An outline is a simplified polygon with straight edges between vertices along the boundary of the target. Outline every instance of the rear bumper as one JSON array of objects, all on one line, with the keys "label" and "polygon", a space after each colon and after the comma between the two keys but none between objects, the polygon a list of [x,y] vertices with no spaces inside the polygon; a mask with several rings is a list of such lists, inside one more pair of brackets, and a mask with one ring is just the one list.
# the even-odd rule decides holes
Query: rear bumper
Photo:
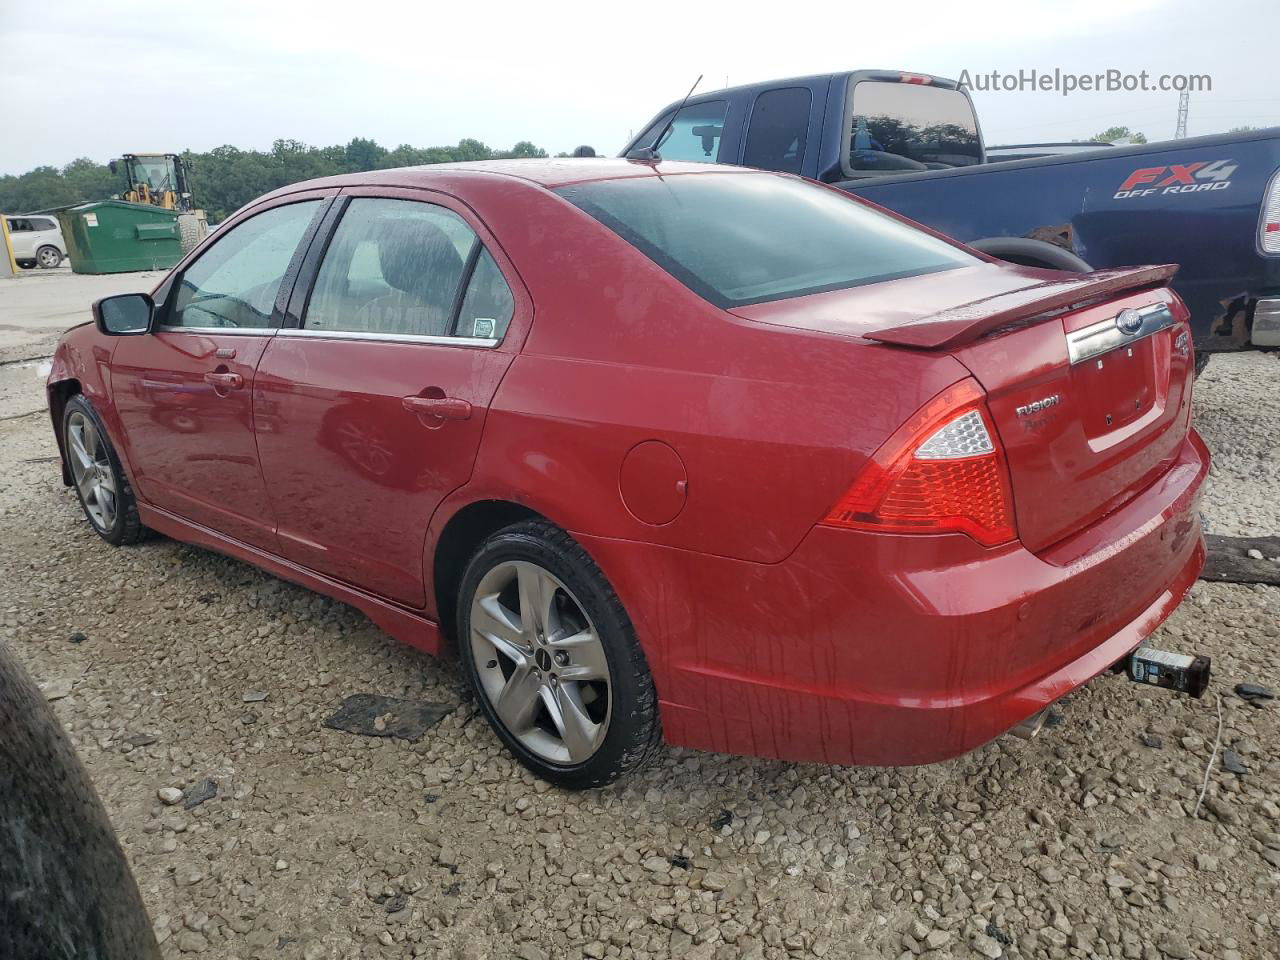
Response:
[{"label": "rear bumper", "polygon": [[1105,670],[1132,650],[1175,609],[1204,566],[1204,547],[1197,514],[1198,493],[1208,466],[1208,452],[1193,432],[1170,470],[1146,492],[1070,540],[1037,557],[1018,544],[986,550],[962,535],[903,536],[816,527],[787,561],[765,566],[634,543],[580,537],[610,577],[634,621],[655,674],[667,740],[676,745],[789,760],[847,764],[904,765],[944,760],[980,746]]}]

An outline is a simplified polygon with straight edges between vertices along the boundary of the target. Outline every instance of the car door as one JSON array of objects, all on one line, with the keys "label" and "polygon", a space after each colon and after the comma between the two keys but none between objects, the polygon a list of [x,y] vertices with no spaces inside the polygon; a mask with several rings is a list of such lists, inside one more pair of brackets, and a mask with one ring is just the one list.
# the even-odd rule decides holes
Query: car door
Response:
[{"label": "car door", "polygon": [[65,247],[57,221],[45,217],[37,218],[29,218],[32,229],[31,237],[33,252],[43,245],[51,245],[56,247],[65,254]]},{"label": "car door", "polygon": [[8,218],[8,226],[11,242],[12,254],[15,259],[29,259],[35,256],[35,234],[29,218]]},{"label": "car door", "polygon": [[271,419],[259,418],[258,446],[284,555],[304,566],[415,608],[426,605],[423,565],[425,536],[430,518],[444,496],[467,481],[474,463],[489,403],[514,355],[514,330],[523,329],[532,307],[514,272],[491,237],[465,207],[433,191],[382,189],[339,199],[343,207],[323,255],[303,269],[310,298],[296,291],[290,319],[268,346],[260,364],[255,388]]},{"label": "car door", "polygon": [[280,321],[302,253],[330,199],[316,194],[293,197],[247,215],[170,279],[152,335],[118,339],[112,358],[111,382],[115,405],[122,423],[132,478],[141,496],[154,505],[243,542],[276,552],[275,524],[258,461],[254,431],[253,381],[258,361]]}]

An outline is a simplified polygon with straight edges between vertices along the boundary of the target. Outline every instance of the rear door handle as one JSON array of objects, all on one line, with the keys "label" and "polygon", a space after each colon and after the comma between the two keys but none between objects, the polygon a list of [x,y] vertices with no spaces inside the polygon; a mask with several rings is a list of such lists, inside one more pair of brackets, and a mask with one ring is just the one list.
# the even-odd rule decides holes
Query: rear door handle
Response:
[{"label": "rear door handle", "polygon": [[471,417],[472,405],[465,400],[447,397],[436,397],[413,395],[402,398],[402,405],[405,410],[415,414],[437,417],[450,420],[465,420]]},{"label": "rear door handle", "polygon": [[205,372],[203,381],[217,388],[238,390],[243,388],[244,380],[241,374],[227,372]]}]

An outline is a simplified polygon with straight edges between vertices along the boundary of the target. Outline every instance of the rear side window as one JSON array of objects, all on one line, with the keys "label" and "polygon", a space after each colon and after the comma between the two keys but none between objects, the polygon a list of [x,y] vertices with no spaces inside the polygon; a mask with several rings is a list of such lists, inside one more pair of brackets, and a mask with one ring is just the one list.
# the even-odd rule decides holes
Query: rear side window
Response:
[{"label": "rear side window", "polygon": [[166,325],[176,327],[264,329],[274,326],[273,312],[280,285],[302,237],[321,204],[318,199],[273,208],[240,223],[219,237],[216,242],[184,271]]},{"label": "rear side window", "polygon": [[40,218],[30,220],[33,231],[48,231],[56,229],[56,225],[54,221],[48,219]]},{"label": "rear side window", "polygon": [[746,166],[791,173],[800,173],[804,153],[811,102],[811,93],[808,88],[797,87],[766,91],[757,98],[752,111],[743,160]]},{"label": "rear side window", "polygon": [[562,187],[557,192],[624,238],[699,295],[723,308],[781,299],[973,265],[981,262],[961,249],[892,218],[831,189],[797,179],[762,173],[707,173],[599,181]]},{"label": "rear side window", "polygon": [[424,202],[383,198],[357,198],[352,200],[338,225],[321,265],[303,321],[303,329],[404,337],[474,337],[500,340],[515,308],[511,292],[493,260],[465,220],[446,208]]},{"label": "rear side window", "polygon": [[[713,163],[717,162],[727,108],[726,101],[709,101],[686,106],[680,110],[670,128],[656,145],[664,160]],[[669,113],[651,127],[637,142],[638,146],[653,146],[653,139],[666,125],[670,117]]]},{"label": "rear side window", "polygon": [[511,290],[492,257],[487,250],[482,250],[478,258],[461,307],[456,329],[458,336],[498,339],[503,337],[513,314],[515,303]]},{"label": "rear side window", "polygon": [[847,130],[849,137],[848,168],[850,172],[897,172],[958,167],[981,163],[982,155],[975,116],[971,103],[962,92],[923,84],[864,80],[855,85],[851,99]]}]

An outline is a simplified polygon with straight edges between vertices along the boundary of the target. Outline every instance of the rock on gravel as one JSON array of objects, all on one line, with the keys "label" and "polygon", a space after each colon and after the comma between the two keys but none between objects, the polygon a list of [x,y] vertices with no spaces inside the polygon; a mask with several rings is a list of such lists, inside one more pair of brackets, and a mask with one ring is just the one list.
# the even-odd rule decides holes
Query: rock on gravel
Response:
[{"label": "rock on gravel", "polygon": [[[1280,686],[1280,588],[1201,582],[1151,641],[1158,647],[1211,654],[1222,708],[1223,742],[1250,768],[1242,777],[1213,764],[1201,816],[1191,817],[1218,728],[1215,695],[1199,701],[1103,676],[1057,705],[1063,721],[1030,742],[1006,738],[949,762],[924,768],[861,769],[789,764],[668,749],[634,780],[603,790],[566,794],[534,780],[505,752],[469,701],[455,660],[435,660],[396,644],[352,610],[222,557],[160,538],[117,551],[94,538],[50,461],[54,448],[44,415],[0,422],[1,637],[43,678],[76,677],[75,695],[54,703],[115,824],[169,960],[195,954],[243,960],[463,958],[654,960],[674,956],[712,960],[1092,958],[1263,960],[1280,952],[1280,709],[1233,693],[1236,682]],[[1232,536],[1280,533],[1275,423],[1280,422],[1276,359],[1218,356],[1196,390],[1197,420],[1219,459],[1204,501],[1211,525]],[[335,708],[335,690],[375,690],[403,701],[458,705],[418,740],[348,735],[322,727]],[[218,799],[184,810],[180,788],[216,778]],[[246,712],[244,693],[270,690]],[[93,642],[66,642],[78,630]],[[177,794],[167,805],[158,784]]]}]

